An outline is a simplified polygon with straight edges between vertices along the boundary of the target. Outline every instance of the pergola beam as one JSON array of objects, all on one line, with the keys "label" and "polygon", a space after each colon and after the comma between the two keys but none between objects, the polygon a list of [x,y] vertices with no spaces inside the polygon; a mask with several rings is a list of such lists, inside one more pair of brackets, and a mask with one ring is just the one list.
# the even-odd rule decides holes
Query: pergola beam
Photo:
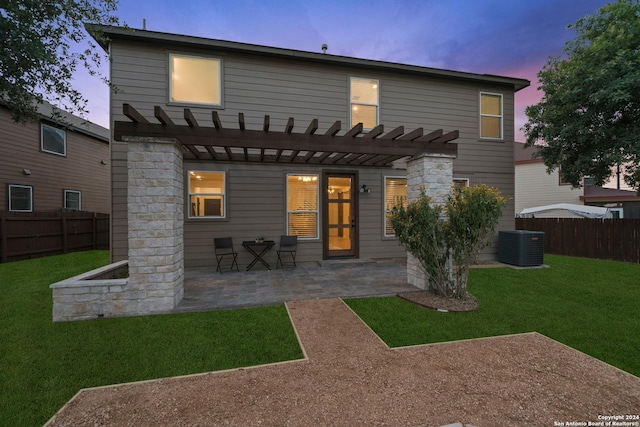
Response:
[{"label": "pergola beam", "polygon": [[291,116],[288,120],[285,130],[285,133],[289,134],[293,131],[294,125],[294,118],[292,117]]},{"label": "pergola beam", "polygon": [[327,131],[325,134],[325,136],[334,136],[340,131],[341,127],[341,121],[336,121]]},{"label": "pergola beam", "polygon": [[217,111],[213,110],[212,113],[212,121],[214,125],[215,129],[221,129],[222,127],[222,125]]},{"label": "pergola beam", "polygon": [[124,103],[126,104],[123,104],[123,114],[128,118],[134,123],[149,123],[149,121],[133,107],[129,104]]},{"label": "pergola beam", "polygon": [[363,129],[363,125],[362,123],[358,123],[358,124],[345,133],[344,137],[349,138],[354,138],[361,133]]},{"label": "pergola beam", "polygon": [[407,140],[412,141],[422,136],[423,136],[423,128],[417,128],[415,130],[405,134],[398,138],[398,140]]},{"label": "pergola beam", "polygon": [[[329,151],[337,153],[343,152],[365,154],[393,154],[414,155],[434,148],[434,144],[451,141],[457,135],[455,131],[446,135],[446,141],[438,141],[417,143],[417,141],[394,140],[393,143],[382,143],[386,136],[376,143],[372,144],[364,138],[344,137],[338,137],[323,135],[290,134],[249,130],[240,131],[236,130],[181,126],[177,125],[171,129],[171,135],[167,134],[166,127],[160,124],[150,124],[117,122],[114,133],[117,141],[128,135],[152,138],[164,138],[171,136],[185,145],[219,146],[260,149],[266,147],[278,150],[291,150],[324,152]],[[442,149],[447,152],[455,151],[456,146],[452,144],[451,149],[445,149],[443,144]]]},{"label": "pergola beam", "polygon": [[164,125],[173,126],[174,124],[173,122],[166,113],[160,106],[155,106],[154,109],[154,115],[158,121]]},{"label": "pergola beam", "polygon": [[404,134],[404,126],[399,126],[394,129],[386,134],[381,138],[385,139],[390,139],[394,140]]},{"label": "pergola beam", "polygon": [[184,119],[188,124],[189,127],[194,128],[199,128],[198,122],[197,121],[192,113],[190,109],[186,108],[184,110]]},{"label": "pergola beam", "polygon": [[430,142],[438,138],[443,135],[443,131],[442,129],[438,129],[416,139],[416,142]]},{"label": "pergola beam", "polygon": [[317,131],[318,127],[318,119],[313,119],[310,123],[305,132],[305,135],[312,135]]},{"label": "pergola beam", "polygon": [[270,131],[270,115],[265,115],[261,130],[246,129],[244,113],[238,113],[238,129],[224,128],[217,111],[211,111],[212,127],[201,127],[189,109],[184,108],[184,118],[186,125],[177,125],[160,106],[155,106],[153,114],[158,123],[151,123],[130,105],[123,104],[123,114],[132,121],[116,121],[114,128],[114,139],[118,141],[153,139],[174,139],[187,150],[185,154],[200,160],[205,151],[210,159],[236,161],[286,162],[291,163],[366,166],[390,166],[393,161],[427,152],[457,155],[457,145],[450,142],[460,137],[457,130],[443,134],[441,128],[425,135],[422,127],[405,134],[403,126],[399,126],[384,135],[384,125],[379,125],[362,136],[363,124],[358,124],[339,136],[341,121],[334,122],[324,134],[315,134],[319,126],[318,119],[313,119],[304,133],[293,133],[294,119],[289,118],[283,132]]},{"label": "pergola beam", "polygon": [[380,124],[363,136],[363,138],[368,138],[373,139],[384,133],[384,125]]}]

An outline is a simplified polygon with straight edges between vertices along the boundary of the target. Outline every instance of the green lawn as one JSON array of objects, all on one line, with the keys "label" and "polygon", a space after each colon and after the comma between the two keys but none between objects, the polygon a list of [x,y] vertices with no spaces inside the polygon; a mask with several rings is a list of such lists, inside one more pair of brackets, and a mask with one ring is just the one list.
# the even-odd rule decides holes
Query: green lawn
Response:
[{"label": "green lawn", "polygon": [[389,345],[393,347],[536,331],[635,375],[640,376],[640,275],[640,265],[627,263],[548,255],[544,261],[552,268],[519,270],[508,268],[470,270],[468,290],[479,299],[480,309],[470,313],[444,313],[422,308],[395,297],[387,298],[352,299],[346,302]]},{"label": "green lawn", "polygon": [[[0,265],[0,426],[40,426],[81,388],[231,368],[301,358],[301,352],[284,306],[250,309],[98,320],[79,322],[51,323],[52,304],[49,284],[108,263],[107,252],[94,251]],[[508,268],[471,270],[468,289],[480,300],[480,309],[471,313],[440,313],[418,307],[398,298],[351,299],[346,302],[392,347],[536,331],[640,377],[640,309],[640,265],[547,255],[545,261],[551,269],[516,270]]]},{"label": "green lawn", "polygon": [[78,322],[52,323],[52,299],[49,284],[108,263],[108,252],[93,251],[5,264],[0,264],[0,426],[36,426],[44,423],[81,388],[239,367],[301,358],[302,354],[284,305],[264,308],[109,319]]}]

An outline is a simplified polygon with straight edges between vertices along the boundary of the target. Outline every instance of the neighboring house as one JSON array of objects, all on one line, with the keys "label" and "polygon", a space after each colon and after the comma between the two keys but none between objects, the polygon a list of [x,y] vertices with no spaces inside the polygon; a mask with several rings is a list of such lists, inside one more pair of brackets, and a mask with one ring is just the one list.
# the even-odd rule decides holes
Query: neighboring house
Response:
[{"label": "neighboring house", "polygon": [[20,124],[12,121],[11,114],[6,107],[0,105],[0,195],[3,205],[0,211],[21,212],[76,210],[110,213],[110,203],[109,130],[64,112],[59,112],[68,124],[63,126],[54,117],[52,107],[47,103],[39,107],[41,118],[38,122]]},{"label": "neighboring house", "polygon": [[[112,144],[112,260],[127,259],[130,242],[127,209],[127,186],[133,172],[127,164],[127,143],[117,140],[143,138],[152,134],[133,130],[130,121],[166,123],[165,128],[189,122],[194,136],[206,128],[237,140],[214,147],[182,142],[184,150],[183,170],[184,266],[213,266],[213,236],[232,236],[236,244],[260,236],[275,240],[285,233],[299,236],[298,259],[303,262],[339,257],[372,258],[404,256],[387,219],[393,205],[407,198],[406,155],[383,160],[373,154],[362,156],[350,150],[324,157],[304,145],[307,140],[321,144],[328,133],[372,148],[407,144],[423,135],[444,128],[444,142],[449,131],[459,131],[452,177],[466,184],[484,183],[498,188],[506,197],[513,198],[514,93],[530,84],[528,80],[452,71],[155,32],[104,27],[110,41],[111,81],[120,90],[111,96],[111,119],[117,135]],[[508,204],[499,229],[514,229],[514,204]],[[296,131],[309,137],[300,139],[299,151],[286,142]],[[251,132],[264,133],[266,139],[254,143]],[[135,111],[126,116],[122,105],[129,104]],[[356,124],[362,123],[362,132],[357,134]],[[248,255],[241,251],[240,264]],[[253,152],[251,147],[262,147],[262,151]],[[124,122],[119,132],[117,122]]]},{"label": "neighboring house", "polygon": [[[606,207],[617,217],[640,218],[640,200],[634,191],[622,189],[610,188],[616,184],[612,180],[603,187],[590,186],[589,180],[585,180],[585,185],[580,188],[573,188],[570,183],[562,182],[558,168],[548,174],[542,159],[533,157],[537,147],[526,147],[521,143],[514,143],[515,179],[515,210],[516,214],[524,209],[562,203]],[[552,212],[536,214],[536,217],[578,217],[565,210],[558,210]]]},{"label": "neighboring house", "polygon": [[584,186],[584,193],[581,198],[585,205],[607,207],[615,217],[622,218],[640,218],[640,199],[635,191],[621,189],[598,187],[591,185]]}]

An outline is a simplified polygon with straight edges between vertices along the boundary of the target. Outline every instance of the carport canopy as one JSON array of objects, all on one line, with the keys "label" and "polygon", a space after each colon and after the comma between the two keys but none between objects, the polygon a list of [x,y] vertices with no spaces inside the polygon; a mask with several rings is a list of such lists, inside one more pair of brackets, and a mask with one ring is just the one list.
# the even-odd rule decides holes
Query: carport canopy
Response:
[{"label": "carport canopy", "polygon": [[459,130],[444,133],[441,128],[425,134],[422,127],[406,133],[401,125],[386,133],[382,124],[365,133],[361,122],[341,135],[341,121],[334,122],[324,134],[315,134],[319,127],[318,119],[313,119],[303,133],[294,133],[294,118],[289,118],[283,131],[270,130],[270,116],[265,114],[261,130],[246,129],[244,113],[238,113],[238,129],[224,128],[216,110],[211,111],[212,126],[201,126],[189,108],[184,109],[183,119],[186,124],[176,124],[160,106],[154,106],[154,122],[150,121],[129,104],[123,104],[123,113],[130,121],[116,121],[114,125],[114,137],[116,141],[131,142],[173,140],[182,147],[185,159],[213,160],[237,162],[262,162],[319,165],[339,165],[381,167],[391,167],[396,160],[425,153],[457,155],[457,144],[451,142],[459,138]]}]

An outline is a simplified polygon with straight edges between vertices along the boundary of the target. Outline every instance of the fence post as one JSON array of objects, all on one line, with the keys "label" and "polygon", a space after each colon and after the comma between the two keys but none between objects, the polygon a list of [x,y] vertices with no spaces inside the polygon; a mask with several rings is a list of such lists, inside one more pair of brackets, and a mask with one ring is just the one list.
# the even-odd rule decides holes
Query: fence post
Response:
[{"label": "fence post", "polygon": [[7,263],[7,249],[8,251],[7,244],[7,219],[4,215],[0,215],[0,252],[1,258],[0,263]]},{"label": "fence post", "polygon": [[92,216],[92,249],[96,251],[97,245],[97,219],[95,211]]},{"label": "fence post", "polygon": [[62,229],[62,238],[63,254],[66,254],[68,250],[67,247],[67,223],[65,213],[61,213]]}]

